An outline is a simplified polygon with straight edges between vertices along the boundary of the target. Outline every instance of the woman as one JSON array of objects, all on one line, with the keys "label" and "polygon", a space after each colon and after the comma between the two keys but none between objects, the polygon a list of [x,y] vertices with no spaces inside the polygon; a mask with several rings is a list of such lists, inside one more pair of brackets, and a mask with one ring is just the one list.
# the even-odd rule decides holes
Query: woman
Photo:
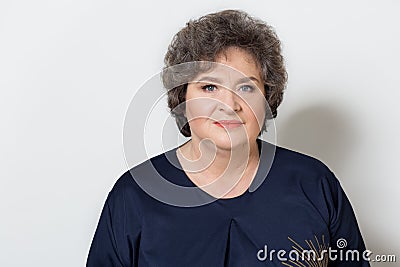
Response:
[{"label": "woman", "polygon": [[[108,195],[88,256],[87,266],[320,266],[370,266],[364,255],[365,247],[351,206],[334,174],[321,162],[311,157],[270,144],[258,138],[266,128],[266,120],[275,118],[287,79],[279,41],[273,30],[263,22],[253,18],[241,11],[227,10],[205,16],[190,22],[176,34],[165,57],[164,84],[168,91],[168,105],[183,135],[192,138],[185,144],[150,159],[123,174]],[[159,182],[161,178],[177,186],[178,190],[170,190]]]}]

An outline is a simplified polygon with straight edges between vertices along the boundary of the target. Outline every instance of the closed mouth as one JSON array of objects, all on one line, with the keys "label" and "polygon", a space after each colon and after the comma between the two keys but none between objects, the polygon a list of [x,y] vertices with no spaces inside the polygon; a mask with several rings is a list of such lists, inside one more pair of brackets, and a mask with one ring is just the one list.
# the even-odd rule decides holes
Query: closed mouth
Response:
[{"label": "closed mouth", "polygon": [[243,125],[243,122],[236,120],[221,120],[219,121],[215,121],[214,124],[219,127],[226,128],[235,128],[240,126]]}]

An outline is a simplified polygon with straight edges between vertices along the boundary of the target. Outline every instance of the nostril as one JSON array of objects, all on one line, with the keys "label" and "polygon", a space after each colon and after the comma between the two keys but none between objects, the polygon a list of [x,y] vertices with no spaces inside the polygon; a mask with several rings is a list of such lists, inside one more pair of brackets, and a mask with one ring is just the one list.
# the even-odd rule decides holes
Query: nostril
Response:
[{"label": "nostril", "polygon": [[220,103],[220,110],[224,110],[230,112],[235,112],[239,110],[240,110],[240,104],[238,103],[236,94],[230,90],[227,89],[222,91],[225,93],[221,94],[221,98],[219,99]]},{"label": "nostril", "polygon": [[239,105],[235,103],[234,103],[231,105],[229,105],[225,103],[221,103],[219,109],[219,110],[224,112],[227,113],[235,113],[239,111],[240,109],[240,105]]}]

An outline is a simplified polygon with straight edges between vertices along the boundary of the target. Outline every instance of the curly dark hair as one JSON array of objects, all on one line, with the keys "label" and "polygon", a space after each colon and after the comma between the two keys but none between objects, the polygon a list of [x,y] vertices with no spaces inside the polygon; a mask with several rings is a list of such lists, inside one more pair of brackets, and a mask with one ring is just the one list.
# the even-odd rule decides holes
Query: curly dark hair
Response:
[{"label": "curly dark hair", "polygon": [[[184,113],[184,104],[186,97],[187,83],[178,83],[182,85],[174,87],[170,85],[176,84],[177,77],[177,71],[168,71],[169,68],[184,63],[196,61],[213,61],[229,47],[237,47],[243,49],[252,55],[261,69],[261,74],[264,84],[266,95],[266,100],[269,106],[266,119],[276,118],[277,114],[277,109],[282,101],[283,93],[287,80],[287,73],[285,69],[283,56],[281,54],[281,44],[273,28],[265,23],[265,22],[255,18],[240,10],[224,10],[224,11],[213,13],[203,16],[196,20],[190,20],[173,38],[164,59],[165,66],[162,78],[165,87],[168,91],[168,106],[172,115],[174,116],[181,133],[187,137],[191,136],[190,128]],[[261,131],[266,130],[265,121]],[[187,79],[187,74],[183,74]]]}]

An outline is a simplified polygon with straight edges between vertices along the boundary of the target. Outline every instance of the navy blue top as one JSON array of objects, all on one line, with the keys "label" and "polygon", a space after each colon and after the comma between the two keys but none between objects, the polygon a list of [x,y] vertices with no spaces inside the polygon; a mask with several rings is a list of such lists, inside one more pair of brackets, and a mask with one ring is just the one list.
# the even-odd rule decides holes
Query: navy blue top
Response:
[{"label": "navy blue top", "polygon": [[[334,174],[321,161],[306,155],[276,146],[274,160],[268,173],[255,191],[249,190],[237,197],[225,199],[218,199],[205,205],[194,207],[180,207],[163,203],[146,193],[137,182],[141,179],[151,179],[151,175],[145,177],[148,166],[153,165],[163,177],[174,184],[190,187],[197,187],[181,169],[175,153],[177,148],[152,158],[124,173],[117,181],[107,197],[91,246],[87,261],[88,267],[115,266],[295,266],[371,266],[363,257],[365,246],[350,203]],[[262,155],[260,155],[260,163],[256,178],[265,169]],[[258,144],[268,149],[271,144],[258,139]]]}]

